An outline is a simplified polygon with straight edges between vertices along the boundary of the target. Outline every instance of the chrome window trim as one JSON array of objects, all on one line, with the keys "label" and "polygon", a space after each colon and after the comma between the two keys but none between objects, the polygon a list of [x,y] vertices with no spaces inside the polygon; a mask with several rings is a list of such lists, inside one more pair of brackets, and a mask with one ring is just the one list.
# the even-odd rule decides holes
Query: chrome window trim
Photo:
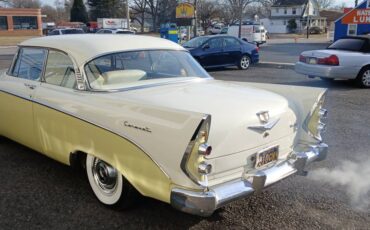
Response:
[{"label": "chrome window trim", "polygon": [[158,83],[154,84],[150,84],[143,86],[139,86],[127,87],[119,89],[103,90],[99,90],[91,88],[90,84],[85,71],[85,68],[89,62],[93,61],[93,60],[104,56],[125,52],[149,51],[181,51],[186,52],[190,54],[191,53],[187,50],[183,49],[128,49],[130,50],[125,50],[109,52],[100,54],[95,56],[94,57],[89,59],[82,64],[80,68],[81,72],[85,79],[85,83],[87,87],[87,89],[86,90],[94,92],[114,92],[129,91],[139,89],[152,87],[157,86],[166,85],[174,83],[180,83],[180,82],[196,80],[196,81],[200,79],[214,79],[214,78],[209,75],[208,77],[198,77],[199,79],[193,79],[181,81],[182,80],[172,82]]}]

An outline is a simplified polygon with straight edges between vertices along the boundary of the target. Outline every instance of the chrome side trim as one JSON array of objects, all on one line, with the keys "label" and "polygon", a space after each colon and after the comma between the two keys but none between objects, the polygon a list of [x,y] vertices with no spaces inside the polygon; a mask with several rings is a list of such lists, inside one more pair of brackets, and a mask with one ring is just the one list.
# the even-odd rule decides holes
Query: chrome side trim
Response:
[{"label": "chrome side trim", "polygon": [[269,168],[242,175],[241,178],[214,186],[210,187],[208,191],[196,191],[179,188],[172,189],[171,194],[171,205],[178,210],[192,214],[202,216],[210,216],[217,209],[235,200],[243,198],[262,191],[266,187],[278,182],[297,172],[305,172],[304,169],[307,164],[314,161],[324,160],[327,155],[328,147],[324,142],[315,146],[310,146],[310,150],[306,152],[293,152],[288,160],[281,161]]},{"label": "chrome side trim", "polygon": [[166,176],[169,180],[170,178],[169,176],[161,165],[153,159],[153,157],[146,151],[144,147],[132,140],[126,136],[118,133],[110,129],[106,128],[99,124],[94,123],[82,117],[75,114],[73,114],[65,110],[59,109],[47,104],[40,101],[36,101],[36,100],[20,96],[10,92],[5,91],[1,89],[0,88],[0,92],[2,92],[19,98],[22,99],[44,106],[55,111],[60,112],[66,115],[80,120],[89,124],[97,127],[109,132],[122,138],[134,145],[138,148],[148,156],[152,162],[156,164]]}]

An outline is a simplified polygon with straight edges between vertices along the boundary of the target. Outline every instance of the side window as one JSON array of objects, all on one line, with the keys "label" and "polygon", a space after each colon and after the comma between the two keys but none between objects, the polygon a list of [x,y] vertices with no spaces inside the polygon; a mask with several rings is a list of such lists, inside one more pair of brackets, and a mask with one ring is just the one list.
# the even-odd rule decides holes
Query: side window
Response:
[{"label": "side window", "polygon": [[224,38],[224,46],[227,47],[239,47],[240,45],[239,41],[234,38],[230,38],[226,37],[228,38]]},{"label": "side window", "polygon": [[49,50],[48,58],[45,70],[45,82],[49,84],[60,86],[68,88],[75,88],[76,86],[76,80],[74,68],[73,63],[69,57],[65,54],[61,52],[51,50],[50,52]]},{"label": "side window", "polygon": [[214,38],[216,39],[211,39],[208,43],[210,47],[210,49],[222,48],[223,44],[222,45],[223,40],[220,38]]},{"label": "side window", "polygon": [[31,48],[22,48],[19,52],[18,57],[14,66],[12,73],[13,76],[26,79],[31,80],[39,81],[42,73],[46,51],[45,49]]}]

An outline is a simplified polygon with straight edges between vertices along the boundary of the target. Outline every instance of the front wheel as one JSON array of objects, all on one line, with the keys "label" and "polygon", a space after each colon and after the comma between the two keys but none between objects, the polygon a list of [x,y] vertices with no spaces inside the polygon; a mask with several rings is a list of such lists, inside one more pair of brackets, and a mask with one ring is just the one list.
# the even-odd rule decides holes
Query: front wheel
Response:
[{"label": "front wheel", "polygon": [[88,179],[91,187],[95,195],[100,202],[107,206],[115,208],[124,209],[130,207],[134,202],[136,200],[137,192],[133,186],[124,178],[118,170],[109,164],[91,155],[87,155],[86,160],[86,170]]},{"label": "front wheel", "polygon": [[243,70],[247,70],[249,68],[251,61],[250,57],[246,55],[243,55],[240,59],[239,61],[238,68]]},{"label": "front wheel", "polygon": [[370,88],[370,67],[367,67],[360,71],[360,72],[355,80],[357,85],[360,87],[365,88]]}]

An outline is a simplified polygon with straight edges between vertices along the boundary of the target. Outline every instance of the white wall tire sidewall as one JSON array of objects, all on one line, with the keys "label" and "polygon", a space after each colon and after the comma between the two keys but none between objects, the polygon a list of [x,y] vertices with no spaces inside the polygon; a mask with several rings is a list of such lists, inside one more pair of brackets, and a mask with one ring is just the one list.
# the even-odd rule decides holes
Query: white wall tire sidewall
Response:
[{"label": "white wall tire sidewall", "polygon": [[93,175],[92,168],[92,167],[95,157],[90,155],[87,155],[86,160],[86,169],[89,182],[92,189],[95,195],[98,199],[101,202],[106,205],[113,205],[117,203],[120,199],[122,195],[123,183],[122,176],[119,176],[117,180],[117,186],[115,191],[111,194],[104,193],[102,189],[99,185],[97,185]]}]

